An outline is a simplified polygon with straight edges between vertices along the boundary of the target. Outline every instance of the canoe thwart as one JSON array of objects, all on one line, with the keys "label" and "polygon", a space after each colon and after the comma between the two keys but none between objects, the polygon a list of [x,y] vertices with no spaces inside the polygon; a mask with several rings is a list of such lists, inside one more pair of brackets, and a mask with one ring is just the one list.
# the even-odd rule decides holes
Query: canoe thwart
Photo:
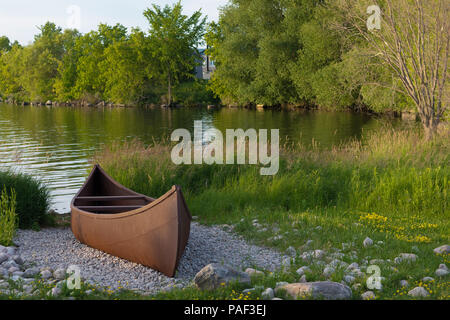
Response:
[{"label": "canoe thwart", "polygon": [[77,198],[77,200],[94,201],[104,201],[123,200],[144,200],[148,197],[144,196],[141,196],[137,195],[135,196],[81,196]]},{"label": "canoe thwart", "polygon": [[104,212],[121,210],[122,211],[128,211],[138,209],[142,207],[143,206],[79,206],[78,208],[85,211],[100,211]]}]

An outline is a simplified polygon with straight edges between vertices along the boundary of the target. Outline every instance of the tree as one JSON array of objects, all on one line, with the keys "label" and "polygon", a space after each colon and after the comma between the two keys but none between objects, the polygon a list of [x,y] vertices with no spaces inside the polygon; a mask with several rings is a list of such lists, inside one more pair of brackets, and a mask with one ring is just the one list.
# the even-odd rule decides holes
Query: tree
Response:
[{"label": "tree", "polygon": [[[425,133],[426,139],[431,139],[435,133],[444,113],[448,107],[449,96],[448,73],[448,65],[450,46],[450,27],[449,20],[450,2],[446,0],[403,0],[365,1],[356,3],[349,0],[343,0],[339,2],[339,7],[347,19],[347,25],[341,26],[349,32],[355,33],[366,40],[374,61],[382,68],[387,67],[402,85],[391,89],[399,92],[409,97],[414,103],[421,118]],[[381,9],[380,22],[380,29],[369,30],[367,26],[367,8],[374,3]],[[374,85],[383,86],[390,86],[391,84],[379,81]]]},{"label": "tree", "polygon": [[203,37],[206,18],[201,19],[201,10],[197,11],[190,17],[182,14],[182,6],[180,1],[171,7],[167,5],[163,8],[153,4],[151,9],[144,10],[144,15],[147,19],[150,25],[149,34],[153,53],[158,61],[161,76],[159,81],[167,83],[168,92],[167,96],[168,104],[172,104],[172,90],[173,86],[179,83],[182,79],[192,77],[194,68],[199,62],[200,57],[197,48]]},{"label": "tree", "polygon": [[108,66],[106,70],[106,88],[105,95],[108,100],[120,103],[132,105],[140,104],[149,101],[155,95],[152,91],[154,84],[155,70],[157,64],[152,52],[148,37],[140,29],[133,29],[128,39],[123,41],[117,41],[105,50],[106,63]]},{"label": "tree", "polygon": [[79,58],[77,62],[77,78],[74,93],[75,97],[85,100],[90,100],[93,95],[97,99],[104,99],[104,93],[106,89],[106,74],[109,67],[108,63],[106,59],[105,51],[109,46],[113,45],[117,42],[126,41],[127,37],[127,28],[120,24],[113,26],[104,24],[100,24],[97,31],[92,31],[77,39],[74,50],[79,54]]},{"label": "tree", "polygon": [[5,36],[1,36],[3,37],[0,37],[0,56],[3,51],[7,52],[11,50],[11,44],[9,38]]}]

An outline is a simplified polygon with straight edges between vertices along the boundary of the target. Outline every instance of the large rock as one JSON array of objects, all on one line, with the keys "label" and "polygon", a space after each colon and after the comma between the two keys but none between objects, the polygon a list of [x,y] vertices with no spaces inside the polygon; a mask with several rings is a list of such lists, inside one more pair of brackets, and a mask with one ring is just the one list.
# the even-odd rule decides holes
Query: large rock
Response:
[{"label": "large rock", "polygon": [[339,283],[328,281],[321,282],[297,283],[288,284],[281,287],[277,288],[277,292],[281,290],[285,290],[288,295],[293,298],[296,299],[310,296],[316,299],[322,298],[328,300],[335,300],[350,299],[352,296],[352,290],[347,286]]},{"label": "large rock", "polygon": [[408,292],[408,295],[414,297],[425,297],[429,296],[429,294],[427,290],[422,287],[416,287]]},{"label": "large rock", "polygon": [[435,254],[450,254],[450,245],[445,245],[438,247],[433,250]]},{"label": "large rock", "polygon": [[194,281],[197,287],[203,290],[213,290],[218,288],[231,282],[236,282],[250,284],[250,276],[246,273],[237,271],[228,266],[214,263],[206,266],[198,272],[194,279]]}]

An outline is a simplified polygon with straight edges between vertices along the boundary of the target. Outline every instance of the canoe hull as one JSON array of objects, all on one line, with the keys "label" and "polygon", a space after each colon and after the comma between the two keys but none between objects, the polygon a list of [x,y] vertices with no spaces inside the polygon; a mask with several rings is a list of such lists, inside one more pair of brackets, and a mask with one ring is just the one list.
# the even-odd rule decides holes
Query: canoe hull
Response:
[{"label": "canoe hull", "polygon": [[175,185],[170,191],[160,198],[141,208],[127,212],[110,214],[99,214],[84,211],[72,203],[71,225],[73,234],[82,243],[99,250],[124,259],[147,266],[161,272],[170,277],[174,276],[179,263],[189,238],[191,217],[180,188]]}]

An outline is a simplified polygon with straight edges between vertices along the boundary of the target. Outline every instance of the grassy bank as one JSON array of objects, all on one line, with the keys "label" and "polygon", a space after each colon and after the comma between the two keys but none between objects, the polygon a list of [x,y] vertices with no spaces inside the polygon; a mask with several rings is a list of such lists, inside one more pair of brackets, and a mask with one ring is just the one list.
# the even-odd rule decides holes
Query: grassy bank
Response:
[{"label": "grassy bank", "polygon": [[16,194],[16,212],[18,217],[19,227],[23,229],[28,229],[30,228],[39,229],[40,226],[45,225],[52,224],[52,217],[47,214],[50,203],[50,197],[48,189],[38,180],[31,176],[30,175],[8,171],[0,171],[0,189],[6,188],[6,190],[14,190]]},{"label": "grassy bank", "polygon": [[[433,248],[450,242],[449,228],[450,212],[448,191],[450,186],[450,142],[448,129],[442,131],[433,142],[425,142],[419,133],[411,130],[397,131],[388,129],[383,133],[372,134],[362,142],[352,142],[329,150],[307,149],[300,145],[286,147],[282,152],[279,173],[273,177],[259,176],[259,168],[252,166],[214,166],[174,166],[170,160],[170,146],[159,145],[146,147],[137,143],[112,146],[96,156],[96,160],[118,181],[139,192],[153,196],[160,196],[174,184],[181,185],[192,213],[199,217],[200,222],[207,224],[227,224],[240,234],[255,243],[283,250],[291,246],[303,252],[307,240],[313,240],[310,249],[320,249],[332,252],[338,248],[344,251],[346,262],[375,259],[392,260],[401,253],[416,253],[420,259],[414,264],[399,264],[392,268],[386,264],[381,266],[382,276],[386,278],[383,291],[376,294],[381,298],[394,298],[403,297],[406,289],[400,287],[399,280],[408,280],[412,285],[427,276],[435,277],[434,272],[440,264],[448,262],[448,257],[438,256],[433,253]],[[449,281],[445,278],[436,280],[430,284],[430,298],[449,298]],[[298,260],[288,273],[276,276],[291,281],[296,281],[295,270],[303,264]],[[320,270],[313,271],[308,277],[308,281],[325,280]],[[380,244],[364,249],[362,243],[367,236]],[[331,279],[340,282],[343,272],[336,272]],[[356,295],[367,290],[362,286]]]}]

